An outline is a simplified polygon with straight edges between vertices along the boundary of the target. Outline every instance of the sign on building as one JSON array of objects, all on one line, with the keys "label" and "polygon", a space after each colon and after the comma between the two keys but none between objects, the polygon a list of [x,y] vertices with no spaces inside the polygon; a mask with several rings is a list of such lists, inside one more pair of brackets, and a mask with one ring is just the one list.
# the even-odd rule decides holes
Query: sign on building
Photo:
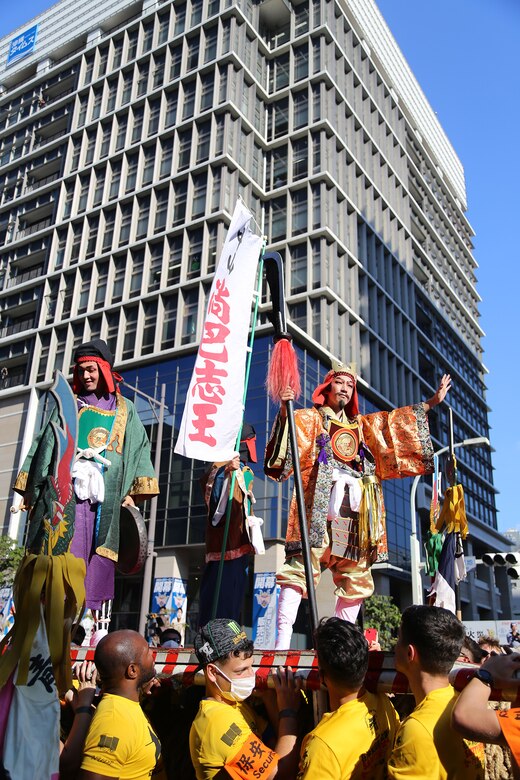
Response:
[{"label": "sign on building", "polygon": [[497,621],[464,621],[467,634],[477,642],[484,637],[489,637],[497,639],[501,645],[508,645],[516,648],[520,647],[520,633],[517,628],[520,630],[520,624],[510,620],[499,620]]},{"label": "sign on building", "polygon": [[38,25],[36,24],[11,40],[8,53],[7,62],[7,66],[30,54],[34,51],[37,35]]}]

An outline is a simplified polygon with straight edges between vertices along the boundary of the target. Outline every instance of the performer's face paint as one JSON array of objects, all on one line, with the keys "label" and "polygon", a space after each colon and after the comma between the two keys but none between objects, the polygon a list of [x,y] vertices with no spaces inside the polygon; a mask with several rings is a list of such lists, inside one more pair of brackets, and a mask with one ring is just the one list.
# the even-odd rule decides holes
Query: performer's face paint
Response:
[{"label": "performer's face paint", "polygon": [[78,370],[79,378],[82,383],[84,388],[87,393],[95,392],[98,387],[100,378],[98,365],[94,362],[91,363],[88,362],[79,364]]},{"label": "performer's face paint", "polygon": [[339,375],[332,378],[330,389],[325,395],[325,402],[333,411],[337,413],[347,405],[351,399],[354,391],[355,381],[353,377],[349,375]]}]

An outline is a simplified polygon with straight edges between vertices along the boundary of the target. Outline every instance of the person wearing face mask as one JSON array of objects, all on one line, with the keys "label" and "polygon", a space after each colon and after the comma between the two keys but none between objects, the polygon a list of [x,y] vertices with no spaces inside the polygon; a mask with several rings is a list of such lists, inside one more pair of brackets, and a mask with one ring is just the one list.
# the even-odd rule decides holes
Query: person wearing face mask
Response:
[{"label": "person wearing face mask", "polygon": [[294,780],[298,759],[298,725],[297,714],[300,698],[299,684],[294,679],[292,669],[280,667],[274,676],[278,723],[276,744],[271,748],[262,739],[268,723],[262,723],[246,701],[255,688],[255,674],[253,670],[253,644],[235,621],[223,618],[210,621],[198,631],[194,641],[195,652],[200,665],[204,669],[207,696],[201,703],[190,732],[190,753],[197,780],[231,777],[236,780],[260,777],[264,780]]},{"label": "person wearing face mask", "polygon": [[[433,451],[426,414],[444,399],[451,385],[450,375],[444,375],[435,394],[426,402],[393,410],[361,415],[359,411],[355,366],[333,362],[332,367],[312,394],[313,408],[295,410],[295,421],[314,581],[317,586],[322,568],[329,568],[334,579],[336,600],[335,617],[355,623],[361,604],[373,593],[374,585],[370,569],[373,563],[387,560],[386,522],[381,480],[432,473],[433,469]],[[278,608],[276,649],[288,649],[300,602],[307,594],[296,499],[294,495],[289,512],[285,550],[287,559],[276,575],[281,589]],[[281,395],[281,404],[265,454],[264,473],[275,481],[284,481],[293,474],[293,456],[288,438],[286,402],[296,397],[290,386]]]}]

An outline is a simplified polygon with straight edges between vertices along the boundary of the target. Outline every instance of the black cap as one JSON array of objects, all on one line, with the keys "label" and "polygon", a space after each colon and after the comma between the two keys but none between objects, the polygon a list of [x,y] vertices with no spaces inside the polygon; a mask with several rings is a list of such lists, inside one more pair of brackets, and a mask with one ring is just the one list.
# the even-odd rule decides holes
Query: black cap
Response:
[{"label": "black cap", "polygon": [[228,656],[232,651],[250,651],[251,642],[245,633],[234,620],[218,618],[210,621],[197,632],[194,641],[194,647],[197,658],[202,667]]},{"label": "black cap", "polygon": [[81,345],[76,349],[73,358],[76,364],[81,357],[99,357],[103,360],[109,363],[110,367],[112,367],[114,363],[114,357],[109,348],[106,342],[100,339],[96,339]]}]

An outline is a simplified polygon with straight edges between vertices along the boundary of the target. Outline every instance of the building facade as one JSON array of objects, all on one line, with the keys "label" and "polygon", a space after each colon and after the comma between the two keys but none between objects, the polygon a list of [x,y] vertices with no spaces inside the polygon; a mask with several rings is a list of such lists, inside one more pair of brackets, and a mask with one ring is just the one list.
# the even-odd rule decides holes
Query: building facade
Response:
[{"label": "building facade", "polygon": [[[215,265],[237,196],[244,198],[270,248],[283,256],[290,327],[301,358],[305,404],[333,355],[358,364],[362,411],[400,406],[429,397],[443,372],[451,373],[455,441],[489,435],[471,225],[467,219],[463,167],[372,0],[220,0],[79,2],[63,0],[0,42],[0,412],[5,437],[0,500],[5,529],[23,535],[23,518],[10,510],[12,477],[42,415],[40,396],[56,368],[69,372],[74,349],[85,339],[106,338],[127,381],[152,395],[166,382],[169,413],[163,443],[156,548],[156,574],[187,578],[193,615],[197,609],[197,584],[203,556],[204,511],[197,481],[204,466],[172,455]],[[460,449],[458,458],[471,529],[468,551],[478,557],[486,549],[503,549],[508,542],[498,533],[491,456],[487,448]],[[409,479],[385,485],[391,561],[376,573],[378,592],[390,593],[402,607],[411,602]],[[263,291],[246,414],[257,431],[260,453],[275,415],[263,389],[270,346],[269,298]],[[268,554],[254,564],[257,571],[273,571],[281,561],[290,486],[270,483],[256,470],[257,514],[264,517]],[[462,589],[463,615],[468,619],[509,616],[508,583],[498,589],[490,572],[479,567]],[[138,611],[140,580],[118,582],[120,614],[131,615]],[[436,448],[448,443],[447,405],[429,416]],[[419,506],[423,530],[427,528],[428,490],[425,479]],[[322,591],[323,614],[331,614],[331,595]],[[154,440],[155,419],[143,410]]]}]

